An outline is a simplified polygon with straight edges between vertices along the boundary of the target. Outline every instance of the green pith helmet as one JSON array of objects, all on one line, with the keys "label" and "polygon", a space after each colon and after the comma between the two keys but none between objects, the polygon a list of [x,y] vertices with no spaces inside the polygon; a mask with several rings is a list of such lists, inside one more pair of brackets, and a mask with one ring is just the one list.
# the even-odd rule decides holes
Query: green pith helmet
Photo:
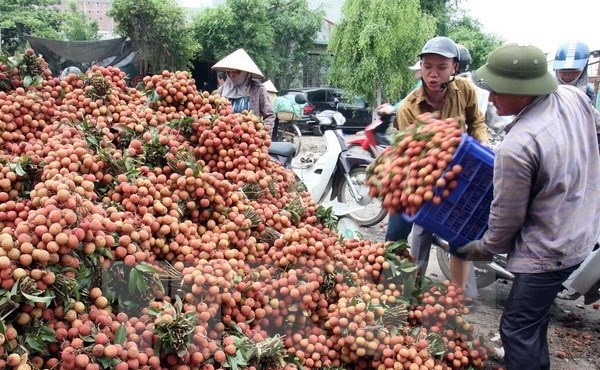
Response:
[{"label": "green pith helmet", "polygon": [[539,96],[555,92],[558,85],[556,80],[548,70],[547,59],[543,51],[534,46],[511,43],[500,46],[490,53],[486,63],[472,74],[473,81],[480,87],[498,94]]}]

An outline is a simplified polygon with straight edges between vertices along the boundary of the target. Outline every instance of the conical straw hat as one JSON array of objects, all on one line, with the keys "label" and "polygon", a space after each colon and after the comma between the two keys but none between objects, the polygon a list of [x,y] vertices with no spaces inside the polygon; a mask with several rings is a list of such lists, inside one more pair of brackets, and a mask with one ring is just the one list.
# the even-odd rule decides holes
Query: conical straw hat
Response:
[{"label": "conical straw hat", "polygon": [[225,71],[233,69],[248,72],[252,74],[253,78],[264,79],[264,76],[260,70],[251,58],[245,51],[244,49],[240,48],[222,59],[212,66],[213,70],[221,71]]},{"label": "conical straw hat", "polygon": [[420,60],[418,61],[413,65],[409,67],[410,70],[414,72],[417,71],[419,71],[421,67],[420,64]]},{"label": "conical straw hat", "polygon": [[277,93],[278,91],[275,87],[271,80],[268,80],[261,84],[266,88],[266,89],[268,92]]}]

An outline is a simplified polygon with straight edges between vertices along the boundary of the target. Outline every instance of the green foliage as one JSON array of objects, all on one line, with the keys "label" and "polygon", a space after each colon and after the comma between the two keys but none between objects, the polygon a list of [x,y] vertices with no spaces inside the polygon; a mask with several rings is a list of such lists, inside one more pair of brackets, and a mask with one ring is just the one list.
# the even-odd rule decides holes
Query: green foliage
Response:
[{"label": "green foliage", "polygon": [[30,0],[26,1],[18,0],[2,0],[0,3],[0,29],[2,42],[1,49],[2,53],[6,55],[11,55],[18,51],[24,51],[27,45],[25,34],[56,39],[60,38],[59,30],[64,19],[65,14],[59,12],[58,7],[60,0]]},{"label": "green foliage", "polygon": [[119,309],[130,314],[136,314],[151,301],[156,298],[155,292],[159,291],[163,292],[165,291],[157,268],[145,262],[137,263],[132,267],[125,265],[122,261],[118,261],[111,264],[110,269],[104,271],[102,284],[102,288],[105,295],[113,305],[118,306]]},{"label": "green foliage", "polygon": [[419,0],[420,6],[423,12],[432,16],[436,19],[436,26],[435,35],[447,35],[450,28],[452,18],[461,0]]},{"label": "green foliage", "polygon": [[183,303],[178,295],[175,304],[164,303],[160,309],[151,307],[148,310],[149,315],[154,319],[155,324],[154,329],[158,339],[155,345],[155,351],[158,353],[176,353],[179,357],[183,357],[188,350],[196,326],[200,321],[193,311],[183,312]]},{"label": "green foliage", "polygon": [[64,39],[71,41],[80,40],[100,40],[99,25],[97,21],[88,22],[85,12],[81,11],[77,8],[77,1],[73,0],[69,0],[67,5],[69,10],[65,17],[65,21],[63,24],[61,29]]},{"label": "green foliage", "polygon": [[468,16],[463,16],[452,23],[450,27],[448,36],[457,42],[465,46],[470,52],[472,59],[471,70],[474,70],[485,64],[487,57],[492,50],[501,45],[503,41],[500,37],[493,34],[486,34],[481,31],[482,26],[480,22]]},{"label": "green foliage", "polygon": [[314,45],[314,40],[321,27],[324,13],[320,10],[310,11],[306,0],[250,0],[244,1],[228,0],[225,4],[205,9],[194,18],[194,33],[201,46],[199,59],[210,62],[215,62],[239,48],[244,48],[264,74],[281,90],[286,88],[294,83],[303,65],[308,64],[309,57],[308,53]]},{"label": "green foliage", "polygon": [[337,231],[337,226],[338,218],[333,211],[333,207],[326,208],[320,204],[316,211],[316,215],[320,223],[330,229],[330,230]]},{"label": "green foliage", "polygon": [[192,29],[186,21],[186,14],[183,8],[179,6],[175,0],[115,0],[108,14],[116,21],[116,32],[131,39],[140,51],[144,61],[140,74],[151,73],[159,73],[164,70],[186,70],[198,50],[199,46],[193,35]]},{"label": "green foliage", "polygon": [[[267,70],[275,85],[281,90],[298,85],[295,81],[298,74],[298,68],[309,63],[308,51],[313,48],[315,39],[323,23],[324,12],[320,9],[311,11],[306,0],[268,0],[268,12],[274,34],[274,46],[270,55],[273,60],[271,68]],[[317,71],[320,66],[316,64]],[[312,63],[317,63],[313,59]]]},{"label": "green foliage", "polygon": [[24,347],[29,354],[48,355],[47,347],[48,343],[55,343],[59,341],[56,338],[56,332],[45,322],[36,319],[24,328],[24,334],[22,338]]},{"label": "green foliage", "polygon": [[200,59],[208,61],[217,61],[239,48],[244,48],[260,69],[264,72],[269,66],[268,56],[274,40],[274,36],[266,10],[266,0],[254,0],[240,1],[228,0],[226,3],[212,8],[208,8],[198,14],[194,20],[194,29],[195,35],[201,46]]},{"label": "green foliage", "polygon": [[333,31],[328,50],[334,55],[329,76],[332,85],[346,89],[355,94],[364,96],[371,104],[380,103],[380,93],[395,102],[409,90],[415,81],[407,66],[413,65],[420,49],[427,39],[433,36],[435,19],[421,11],[417,0],[347,0],[342,10],[342,21]]}]

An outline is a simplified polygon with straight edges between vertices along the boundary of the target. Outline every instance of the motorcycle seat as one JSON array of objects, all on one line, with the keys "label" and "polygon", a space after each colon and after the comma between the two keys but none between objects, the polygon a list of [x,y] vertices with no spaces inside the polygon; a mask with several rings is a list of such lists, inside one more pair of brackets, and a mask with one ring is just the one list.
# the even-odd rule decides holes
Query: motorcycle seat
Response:
[{"label": "motorcycle seat", "polygon": [[271,142],[271,143],[268,150],[269,154],[287,157],[292,157],[296,154],[295,152],[295,148],[293,144],[288,142]]}]

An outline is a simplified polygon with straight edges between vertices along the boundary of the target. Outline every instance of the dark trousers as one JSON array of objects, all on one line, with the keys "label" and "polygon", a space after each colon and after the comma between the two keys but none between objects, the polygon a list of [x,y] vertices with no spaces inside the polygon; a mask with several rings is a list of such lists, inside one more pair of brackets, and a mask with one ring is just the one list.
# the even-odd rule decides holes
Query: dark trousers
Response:
[{"label": "dark trousers", "polygon": [[505,353],[504,358],[507,370],[550,370],[550,362],[547,338],[547,334],[550,318],[549,312],[554,300],[561,289],[562,284],[579,265],[562,270],[543,273],[516,273],[503,313],[500,323],[500,333]]},{"label": "dark trousers", "polygon": [[400,213],[395,213],[397,214],[389,215],[385,238],[386,241],[390,241],[407,240],[409,234],[410,234],[413,224],[405,220]]}]

